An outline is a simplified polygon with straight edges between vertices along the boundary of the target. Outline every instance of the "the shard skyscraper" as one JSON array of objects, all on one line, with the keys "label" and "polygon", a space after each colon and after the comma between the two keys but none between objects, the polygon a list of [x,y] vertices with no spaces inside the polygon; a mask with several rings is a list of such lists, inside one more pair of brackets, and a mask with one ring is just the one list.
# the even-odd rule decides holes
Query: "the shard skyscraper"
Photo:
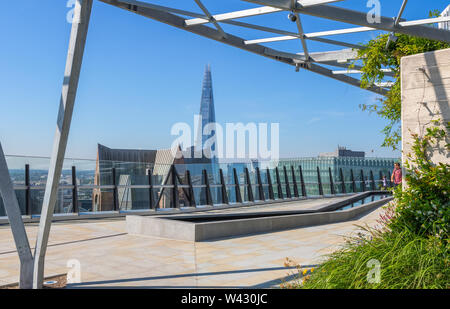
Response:
[{"label": "the shard skyscraper", "polygon": [[[205,142],[209,139],[215,136],[216,130],[215,123],[216,121],[215,116],[215,112],[213,92],[211,70],[211,66],[207,65],[205,70],[202,88],[202,92],[200,110],[201,122],[199,122],[198,134],[202,136],[201,143],[201,149],[205,151],[205,146],[213,151],[214,151],[216,147],[216,143],[212,144],[212,146],[205,145]],[[209,124],[210,133],[204,135],[204,128]],[[201,142],[197,141],[197,147],[200,147],[200,143]],[[213,163],[215,161],[213,157],[212,159]]]}]

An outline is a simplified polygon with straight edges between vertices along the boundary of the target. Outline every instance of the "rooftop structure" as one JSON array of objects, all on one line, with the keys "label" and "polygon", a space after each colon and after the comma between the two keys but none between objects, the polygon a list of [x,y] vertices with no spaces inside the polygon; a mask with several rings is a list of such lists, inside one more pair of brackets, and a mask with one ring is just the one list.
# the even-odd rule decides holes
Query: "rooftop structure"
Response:
[{"label": "rooftop structure", "polygon": [[[390,43],[395,41],[395,33],[399,33],[446,42],[450,42],[450,32],[446,26],[450,20],[450,16],[444,14],[440,17],[406,21],[402,16],[407,6],[407,0],[403,1],[395,18],[382,16],[371,16],[369,10],[361,12],[345,8],[339,5],[347,1],[340,0],[242,0],[258,5],[250,8],[212,14],[201,0],[195,0],[199,10],[194,12],[183,8],[185,3],[181,2],[174,7],[168,7],[146,1],[126,0],[99,0],[103,2],[131,12],[238,48],[250,52],[293,66],[297,72],[302,69],[359,87],[361,83],[358,76],[361,72],[361,65],[351,66],[357,56],[357,50],[362,48],[359,42],[351,42],[339,38],[349,34],[376,31],[381,31],[391,33]],[[311,32],[306,32],[302,20],[302,15],[308,15],[318,18],[331,20],[345,24],[351,24],[359,27],[341,26],[342,28]],[[296,31],[274,28],[270,22],[270,17],[281,18],[279,12],[285,12],[296,27]],[[385,75],[385,80],[366,89],[384,96],[392,84],[393,72],[386,70]],[[274,48],[272,43],[280,42],[299,39],[302,51],[297,53],[290,51]],[[345,48],[327,51],[313,52],[308,48],[308,41],[313,41]],[[269,16],[266,23],[256,23],[243,20],[257,16]],[[316,28],[318,24],[305,24],[306,27]],[[433,7],[424,8],[424,16]],[[253,37],[249,39],[244,38],[252,32]],[[432,25],[441,25],[439,29]],[[233,28],[233,33],[226,31]],[[262,33],[270,33],[270,37]]]},{"label": "rooftop structure", "polygon": [[338,146],[338,148],[333,152],[327,153],[323,153],[319,154],[319,157],[347,157],[364,158],[365,156],[365,152],[361,151],[354,151],[347,149],[345,148],[347,147]]}]

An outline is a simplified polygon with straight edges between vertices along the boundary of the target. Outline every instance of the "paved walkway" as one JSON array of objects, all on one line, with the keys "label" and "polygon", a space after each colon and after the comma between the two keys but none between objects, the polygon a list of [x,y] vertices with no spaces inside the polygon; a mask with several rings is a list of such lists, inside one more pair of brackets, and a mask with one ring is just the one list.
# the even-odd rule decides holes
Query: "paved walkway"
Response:
[{"label": "paved walkway", "polygon": [[[349,222],[302,228],[279,232],[195,243],[191,242],[139,236],[127,235],[124,219],[57,223],[52,226],[49,248],[47,254],[45,275],[50,276],[67,272],[66,262],[71,259],[78,259],[81,264],[81,283],[70,287],[141,287],[164,288],[168,287],[191,288],[240,287],[274,287],[292,271],[283,265],[287,257],[306,267],[320,263],[324,254],[330,253],[343,243],[343,236],[353,234],[357,229],[354,225],[374,224],[382,209],[378,209],[363,217]],[[17,282],[19,265],[9,226],[2,226],[0,230],[0,285]],[[297,206],[304,209],[332,201],[330,200],[309,200],[296,202]],[[26,225],[31,244],[35,243],[37,225]],[[286,203],[287,207],[291,211],[294,203]],[[278,208],[284,205],[272,206]]]}]

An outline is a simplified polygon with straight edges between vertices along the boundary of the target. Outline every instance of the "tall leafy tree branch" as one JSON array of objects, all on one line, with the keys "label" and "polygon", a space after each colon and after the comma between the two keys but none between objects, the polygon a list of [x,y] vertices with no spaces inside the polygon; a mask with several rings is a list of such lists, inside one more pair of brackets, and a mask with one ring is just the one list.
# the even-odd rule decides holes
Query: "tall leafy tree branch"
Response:
[{"label": "tall leafy tree branch", "polygon": [[[388,48],[385,48],[390,34],[382,34],[365,44],[363,49],[358,51],[358,60],[362,60],[363,64],[361,80],[361,88],[367,88],[383,81],[385,76],[383,69],[391,69],[394,74],[393,81],[394,83],[390,90],[385,97],[378,99],[376,103],[372,104],[363,104],[359,106],[364,110],[378,114],[381,118],[385,119],[389,122],[382,131],[385,136],[382,146],[391,148],[397,150],[401,140],[401,129],[400,125],[401,113],[401,102],[400,59],[405,56],[438,50],[441,49],[450,48],[450,44],[402,34],[397,34],[397,42],[391,42]],[[439,12],[430,12],[430,18],[439,15]]]}]

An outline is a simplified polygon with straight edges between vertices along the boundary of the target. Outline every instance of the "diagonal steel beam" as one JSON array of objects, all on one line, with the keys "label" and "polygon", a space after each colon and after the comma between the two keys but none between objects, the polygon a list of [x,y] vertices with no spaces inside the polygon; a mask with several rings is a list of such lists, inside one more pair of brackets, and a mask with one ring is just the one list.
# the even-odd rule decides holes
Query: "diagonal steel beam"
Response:
[{"label": "diagonal steel beam", "polygon": [[[127,4],[128,0],[118,1],[120,0],[98,0],[106,3],[121,8],[139,15],[147,17],[172,26],[227,44],[259,55],[288,64],[294,66],[305,63],[305,56],[295,54],[282,52],[256,44],[252,45],[246,45],[244,39],[227,33],[227,38],[223,39],[220,33],[215,29],[202,25],[198,25],[190,27],[186,27],[184,18],[159,9],[151,8],[142,3],[142,6],[139,6],[139,1],[133,0],[134,6]],[[348,83],[355,86],[360,87],[360,82],[356,79],[346,76],[334,76],[330,70],[321,67],[311,66],[312,70],[305,66],[306,69],[331,78]],[[332,55],[342,53],[342,51],[334,51],[330,54],[324,53],[311,53],[318,57],[324,59],[334,59]],[[386,90],[376,87],[372,87],[367,90],[383,95],[386,93]],[[343,55],[352,55],[350,50],[346,50]],[[344,56],[345,60],[350,57]]]},{"label": "diagonal steel beam", "polygon": [[[400,33],[408,35],[446,42],[450,42],[450,31],[419,25],[404,26],[400,22],[398,26],[394,26],[394,19],[387,17],[380,17],[380,23],[370,23],[367,19],[367,14],[362,12],[347,9],[329,5],[319,5],[304,7],[297,0],[297,7],[293,10],[299,13],[328,19],[377,29],[382,30]],[[242,0],[244,1],[251,2],[283,9],[291,9],[290,0]]]},{"label": "diagonal steel beam", "polygon": [[[141,7],[149,8],[163,12],[168,12],[186,16],[196,17],[203,20],[208,20],[206,16],[201,14],[184,10],[152,4],[135,0],[120,0],[121,4],[122,3],[128,4],[130,11],[134,5]],[[221,22],[228,24],[240,27],[266,32],[278,34],[282,35],[293,36],[293,39],[300,37],[296,33],[278,29],[243,22],[232,20],[224,20]],[[333,40],[321,38],[311,37],[307,34],[306,39],[325,43],[335,45],[358,49],[362,47],[361,46],[349,43]]]},{"label": "diagonal steel beam", "polygon": [[33,259],[27,235],[23,221],[20,209],[10,176],[4,153],[0,142],[0,196],[3,200],[4,207],[7,214],[20,262],[20,270],[19,287],[22,289],[32,289],[33,271]]},{"label": "diagonal steel beam", "polygon": [[[217,30],[221,33],[223,38],[226,38],[227,34],[223,31],[222,27],[218,24],[214,17],[212,16],[208,10],[203,4],[200,0],[194,0],[207,17],[209,21],[213,23]],[[186,25],[186,22],[185,23]]]},{"label": "diagonal steel beam", "polygon": [[304,35],[303,27],[301,22],[300,15],[297,13],[295,13],[296,19],[296,23],[299,34],[299,35],[304,53],[306,60],[309,61],[309,53],[308,49]]},{"label": "diagonal steel beam", "polygon": [[[346,75],[335,75],[334,76],[333,71],[316,64],[310,63],[308,68],[309,70],[327,77],[335,79],[340,81],[354,86],[361,87],[361,83],[360,80],[354,78]],[[365,89],[381,95],[386,95],[388,91],[387,90],[382,88],[382,87],[373,86]]]},{"label": "diagonal steel beam", "polygon": [[53,214],[57,198],[57,194],[68,138],[76,95],[84,50],[87,34],[93,0],[75,0],[74,19],[72,25],[63,83],[53,147],[45,190],[35,251],[34,258],[33,288],[42,288],[44,275],[44,268],[45,258],[49,236]]},{"label": "diagonal steel beam", "polygon": [[[226,13],[221,14],[213,15],[214,20],[218,22],[222,22],[228,20],[237,19],[268,14],[278,12],[286,10],[269,6],[263,6],[259,7],[250,9],[242,10]],[[344,0],[321,0],[323,1],[318,0],[312,1],[304,0],[301,5],[305,7],[320,4],[330,3],[342,1]],[[192,19],[186,20],[186,25],[189,26],[204,24],[211,22],[211,21],[205,18],[196,18]]]},{"label": "diagonal steel beam", "polygon": [[[402,15],[406,6],[408,0],[403,0],[400,10],[395,20],[394,25],[394,26],[398,26],[399,23]],[[391,33],[388,38],[386,45],[386,48],[387,50],[392,40],[395,39],[395,33]]]}]

